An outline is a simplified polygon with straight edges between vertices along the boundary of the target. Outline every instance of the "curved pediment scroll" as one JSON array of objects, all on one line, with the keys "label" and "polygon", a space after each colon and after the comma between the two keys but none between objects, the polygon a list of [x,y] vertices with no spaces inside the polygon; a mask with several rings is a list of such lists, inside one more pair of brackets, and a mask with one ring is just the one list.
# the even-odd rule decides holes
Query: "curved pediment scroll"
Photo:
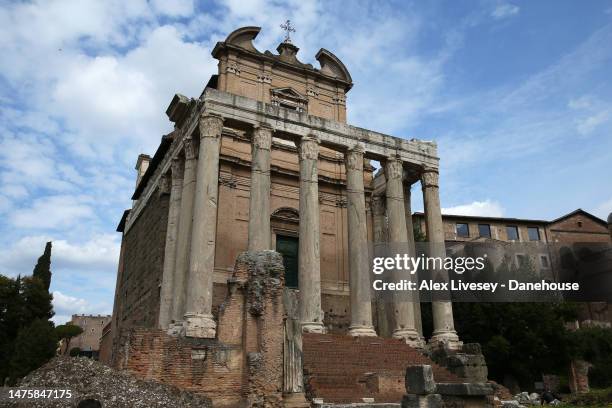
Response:
[{"label": "curved pediment scroll", "polygon": [[327,50],[322,48],[318,52],[315,57],[321,66],[321,73],[333,77],[340,79],[352,85],[352,80],[351,76],[349,72],[345,66],[334,54]]},{"label": "curved pediment scroll", "polygon": [[225,41],[226,44],[230,44],[255,52],[259,52],[254,46],[252,41],[256,38],[262,27],[248,26],[237,29],[228,35]]}]

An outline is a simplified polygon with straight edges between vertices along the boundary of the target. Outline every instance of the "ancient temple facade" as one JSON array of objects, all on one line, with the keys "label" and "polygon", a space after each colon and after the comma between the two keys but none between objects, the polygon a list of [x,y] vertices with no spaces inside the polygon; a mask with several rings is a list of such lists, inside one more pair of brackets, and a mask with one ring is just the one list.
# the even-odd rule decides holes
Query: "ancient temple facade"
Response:
[{"label": "ancient temple facade", "polygon": [[[346,120],[346,96],[353,85],[348,69],[332,52],[322,49],[315,55],[319,68],[298,61],[298,48],[287,39],[278,46],[277,53],[258,51],[252,43],[260,28],[247,26],[233,32],[211,52],[218,61],[218,70],[197,99],[175,94],[166,112],[175,129],[163,138],[154,157],[140,155],[138,162],[138,180],[132,208],[125,212],[118,229],[123,235],[112,324],[113,354],[106,360],[144,376],[217,395],[216,380],[227,375],[229,389],[239,383],[244,397],[253,385],[253,352],[276,361],[280,380],[275,392],[304,394],[302,335],[315,342],[316,335],[345,336],[357,339],[387,337],[418,351],[427,345],[458,351],[463,347],[454,328],[451,302],[433,302],[433,336],[429,339],[422,338],[419,303],[399,295],[389,304],[379,305],[371,284],[372,275],[368,249],[374,241],[414,246],[410,205],[411,184],[421,181],[425,210],[424,219],[428,241],[443,252],[444,233],[439,198],[439,160],[434,142],[396,137],[349,125]],[[380,163],[385,183],[374,186],[374,162]],[[282,258],[282,276],[275,276],[272,264]],[[239,404],[237,399],[217,397],[222,405]],[[276,330],[281,333],[276,340],[268,336]],[[143,355],[151,360],[142,368]],[[169,359],[170,348],[177,354]],[[157,352],[141,352],[145,347]],[[194,364],[204,364],[197,372]]]}]

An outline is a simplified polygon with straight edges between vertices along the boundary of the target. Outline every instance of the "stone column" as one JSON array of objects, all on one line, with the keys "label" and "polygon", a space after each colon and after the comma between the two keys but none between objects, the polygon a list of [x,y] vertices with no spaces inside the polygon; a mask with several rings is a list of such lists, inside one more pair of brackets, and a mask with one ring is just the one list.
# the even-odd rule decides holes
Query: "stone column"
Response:
[{"label": "stone column", "polygon": [[262,126],[254,129],[253,134],[252,146],[250,200],[249,215],[248,240],[248,251],[254,251],[267,250],[271,249],[270,210],[270,155],[272,136],[272,128]]},{"label": "stone column", "polygon": [[213,281],[216,235],[219,171],[219,160],[220,140],[223,127],[223,118],[216,116],[203,114],[200,118],[199,125],[200,143],[194,202],[194,211],[187,294],[185,321],[185,333],[186,337],[209,338],[214,338],[216,334],[216,324],[212,315]]},{"label": "stone column", "polygon": [[165,250],[163,267],[162,284],[160,294],[159,328],[163,329],[167,329],[172,319],[172,302],[174,291],[174,280],[176,260],[176,251],[177,243],[183,181],[183,163],[180,158],[176,157],[172,159],[171,169],[171,184]]},{"label": "stone column", "polygon": [[[403,165],[401,161],[395,158],[389,158],[385,164],[386,190],[386,204],[388,220],[388,228],[390,248],[394,251],[403,251],[408,250],[407,245],[408,240],[406,226],[403,181]],[[421,338],[414,325],[414,307],[412,303],[412,292],[406,291],[394,291],[393,296],[395,323],[393,337],[403,339],[406,343],[416,347],[422,347]],[[403,279],[412,279],[409,271],[393,271],[393,280],[397,282]]]},{"label": "stone column", "polygon": [[[411,203],[411,183],[404,183],[404,197],[406,221],[407,239],[410,256],[416,256],[416,247],[414,237],[414,227],[412,218]],[[421,337],[423,336],[422,332],[421,309],[419,292],[417,291],[413,293],[414,321],[414,326]],[[414,282],[418,282],[417,278]]]},{"label": "stone column", "polygon": [[320,253],[319,244],[320,236],[318,186],[318,163],[319,141],[314,137],[308,136],[302,138],[299,142],[298,149],[300,173],[300,189],[299,208],[300,212],[299,235],[298,271],[299,289],[299,316],[303,331],[320,333],[324,332],[321,304]]},{"label": "stone column", "polygon": [[[385,199],[381,196],[373,195],[371,202],[373,222],[374,257],[386,256],[385,249],[387,242],[387,230],[385,214]],[[376,302],[377,332],[380,337],[391,337],[392,333],[394,316],[393,315],[391,297],[389,292],[374,291]]]},{"label": "stone column", "polygon": [[176,250],[176,258],[174,272],[173,292],[172,303],[172,321],[175,323],[169,327],[168,333],[175,335],[182,331],[183,323],[183,317],[185,312],[186,284],[189,266],[189,254],[191,239],[194,197],[195,191],[196,170],[197,162],[197,148],[196,143],[191,136],[184,138],[183,142],[184,146],[184,163],[183,182]]},{"label": "stone column", "polygon": [[[439,178],[437,169],[424,169],[421,180],[423,195],[427,236],[427,240],[429,243],[429,252],[428,256],[445,258],[446,254],[445,247],[445,240],[439,196]],[[430,343],[435,346],[440,346],[445,345],[450,349],[460,349],[462,345],[454,328],[452,305],[451,301],[433,301],[432,305],[434,329]],[[432,278],[447,282],[448,276],[445,270],[433,271]]]},{"label": "stone column", "polygon": [[351,322],[348,333],[353,336],[376,336],[372,323],[371,293],[367,237],[367,225],[365,203],[363,165],[364,146],[360,143],[347,152],[346,157],[347,196],[348,236],[349,275]]}]

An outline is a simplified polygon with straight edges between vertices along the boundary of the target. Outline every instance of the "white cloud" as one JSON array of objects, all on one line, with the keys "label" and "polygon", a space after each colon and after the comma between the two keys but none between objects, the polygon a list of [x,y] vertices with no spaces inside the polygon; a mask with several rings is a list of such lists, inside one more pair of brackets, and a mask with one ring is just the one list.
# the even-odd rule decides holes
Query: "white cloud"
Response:
[{"label": "white cloud", "polygon": [[52,271],[55,277],[51,280],[53,285],[57,277],[61,277],[65,273],[77,272],[85,278],[91,278],[90,286],[95,287],[97,283],[95,274],[89,277],[88,272],[107,274],[114,279],[119,257],[119,236],[115,234],[100,234],[81,241],[71,242],[61,238],[55,239],[50,235],[32,235],[21,238],[11,246],[0,250],[0,273],[15,276],[19,274],[25,275],[30,274],[38,258],[43,252],[46,242],[52,241],[53,245],[52,252]]},{"label": "white cloud", "polygon": [[493,11],[491,12],[491,16],[496,19],[502,19],[517,15],[521,9],[519,7],[513,4],[509,3],[501,3],[497,4]]},{"label": "white cloud", "polygon": [[65,195],[57,195],[36,198],[30,207],[16,209],[13,213],[10,220],[11,224],[17,228],[44,229],[68,228],[81,222],[95,219],[95,214],[92,203],[90,198],[85,196]]},{"label": "white cloud", "polygon": [[595,207],[592,211],[595,215],[603,219],[603,220],[607,220],[610,213],[611,215],[612,211],[612,196],[611,198],[601,203]]},{"label": "white cloud", "polygon": [[478,216],[503,217],[504,211],[500,203],[488,199],[484,201],[475,201],[471,203],[442,209],[442,214],[455,215]]},{"label": "white cloud", "polygon": [[190,16],[193,12],[193,0],[152,0],[151,4],[154,10],[159,14],[160,14],[172,17],[185,17]]}]

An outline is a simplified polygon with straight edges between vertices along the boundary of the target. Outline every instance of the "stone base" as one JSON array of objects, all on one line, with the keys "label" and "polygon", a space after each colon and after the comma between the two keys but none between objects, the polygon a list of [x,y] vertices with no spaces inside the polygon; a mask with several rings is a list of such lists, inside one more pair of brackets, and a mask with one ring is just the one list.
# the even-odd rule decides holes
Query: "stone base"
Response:
[{"label": "stone base", "polygon": [[290,408],[303,408],[310,407],[310,403],[307,401],[303,392],[298,392],[294,393],[287,393],[283,394],[283,407]]},{"label": "stone base", "polygon": [[437,349],[441,348],[453,351],[457,351],[461,350],[463,346],[463,342],[460,341],[457,333],[453,330],[454,331],[434,332],[430,340],[429,339],[429,344],[432,349]]},{"label": "stone base", "polygon": [[180,321],[176,322],[174,322],[169,324],[167,331],[167,334],[171,336],[178,336],[182,335],[184,328],[184,322]]},{"label": "stone base", "polygon": [[214,320],[212,315],[196,314],[185,314],[184,331],[184,337],[205,338],[215,338],[216,334],[216,323]]},{"label": "stone base", "polygon": [[322,323],[323,322],[301,322],[302,332],[307,333],[312,333],[325,334],[326,332],[325,328]]},{"label": "stone base", "polygon": [[361,336],[377,336],[377,334],[373,327],[374,326],[357,325],[353,325],[349,327],[349,335],[358,337]]},{"label": "stone base", "polygon": [[422,336],[414,329],[395,329],[392,336],[394,338],[403,340],[407,344],[413,347],[418,348],[424,348],[425,342]]}]

